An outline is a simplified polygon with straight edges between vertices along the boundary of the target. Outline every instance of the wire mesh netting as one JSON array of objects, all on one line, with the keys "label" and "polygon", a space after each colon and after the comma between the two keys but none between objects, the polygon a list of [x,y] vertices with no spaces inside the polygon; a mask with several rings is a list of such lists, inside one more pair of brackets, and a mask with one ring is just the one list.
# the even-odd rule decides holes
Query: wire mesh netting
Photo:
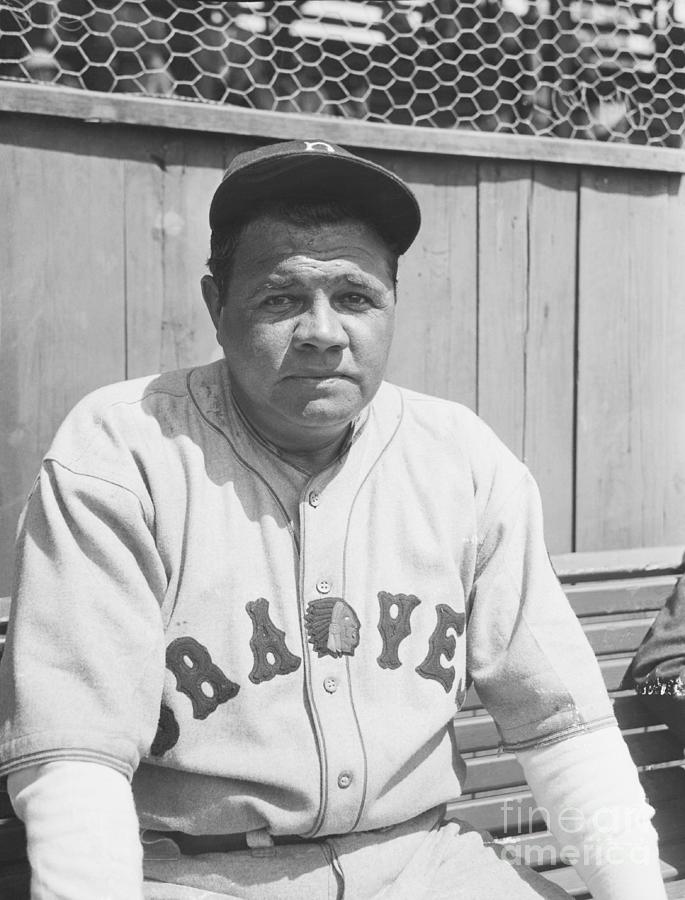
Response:
[{"label": "wire mesh netting", "polygon": [[8,0],[0,3],[0,78],[49,83],[100,92],[131,92],[269,110],[312,113],[395,124],[607,140],[680,147],[685,125],[685,0],[410,0],[406,2],[315,0],[281,0],[277,2],[176,2],[161,0]]}]

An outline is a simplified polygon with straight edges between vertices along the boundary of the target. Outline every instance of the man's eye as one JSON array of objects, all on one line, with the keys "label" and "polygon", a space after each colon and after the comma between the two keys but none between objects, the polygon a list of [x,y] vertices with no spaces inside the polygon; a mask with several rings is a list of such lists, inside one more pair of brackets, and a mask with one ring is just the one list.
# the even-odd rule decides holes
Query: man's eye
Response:
[{"label": "man's eye", "polygon": [[342,298],[344,303],[350,307],[355,308],[364,307],[371,304],[371,300],[365,295],[357,293],[348,293]]},{"label": "man's eye", "polygon": [[271,308],[280,309],[287,307],[292,301],[291,297],[281,295],[264,298],[263,305]]}]

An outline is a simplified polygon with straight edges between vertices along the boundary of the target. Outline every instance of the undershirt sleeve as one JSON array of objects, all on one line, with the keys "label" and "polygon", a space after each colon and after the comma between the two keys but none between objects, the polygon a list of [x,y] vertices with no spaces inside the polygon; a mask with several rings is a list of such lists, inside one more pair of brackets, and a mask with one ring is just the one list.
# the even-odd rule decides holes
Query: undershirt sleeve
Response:
[{"label": "undershirt sleeve", "polygon": [[560,846],[564,860],[574,865],[596,900],[665,900],[666,895],[660,872],[657,835],[651,823],[654,810],[647,802],[634,765],[618,728],[607,728],[599,731],[579,734],[544,748],[520,752],[519,759],[535,798]]},{"label": "undershirt sleeve", "polygon": [[131,787],[123,775],[104,765],[71,761],[61,761],[32,766],[11,774],[8,783],[11,800],[18,815],[26,824],[28,857],[31,865],[31,900],[91,900],[95,897],[110,900],[143,900],[142,850]]}]

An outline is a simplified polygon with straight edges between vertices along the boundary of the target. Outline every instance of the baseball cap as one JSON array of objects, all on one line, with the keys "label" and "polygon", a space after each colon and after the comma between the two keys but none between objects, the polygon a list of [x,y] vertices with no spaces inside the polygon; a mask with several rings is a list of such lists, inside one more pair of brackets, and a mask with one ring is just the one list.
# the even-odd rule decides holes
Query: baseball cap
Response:
[{"label": "baseball cap", "polygon": [[396,175],[382,166],[358,156],[337,145],[318,140],[298,140],[270,144],[237,155],[230,164],[211,202],[209,217],[211,230],[218,230],[246,217],[257,204],[267,200],[342,200],[375,223],[381,234],[392,241],[400,253],[404,253],[416,237],[420,224],[420,212],[417,200],[408,186]]}]

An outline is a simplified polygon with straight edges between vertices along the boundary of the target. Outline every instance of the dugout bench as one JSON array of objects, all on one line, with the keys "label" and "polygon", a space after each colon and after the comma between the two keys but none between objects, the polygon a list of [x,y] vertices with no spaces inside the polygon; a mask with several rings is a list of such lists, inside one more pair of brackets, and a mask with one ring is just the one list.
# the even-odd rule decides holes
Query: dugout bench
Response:
[{"label": "dugout bench", "polygon": [[[632,690],[621,690],[622,679],[640,642],[685,567],[684,547],[565,554],[553,558],[554,567],[596,653],[622,729],[651,805],[656,809],[654,824],[659,834],[662,871],[670,900],[685,900],[685,752],[679,742],[646,710]],[[457,742],[468,764],[464,795],[449,805],[449,813],[493,834],[510,858],[518,858],[533,865],[579,900],[590,897],[573,869],[560,863],[558,845],[546,829],[514,755],[500,752],[498,733],[490,716],[482,708],[473,688],[455,721]],[[30,893],[23,827],[15,817],[3,782],[0,786],[0,900],[26,900]],[[0,653],[9,617],[9,600],[0,600]]]}]

